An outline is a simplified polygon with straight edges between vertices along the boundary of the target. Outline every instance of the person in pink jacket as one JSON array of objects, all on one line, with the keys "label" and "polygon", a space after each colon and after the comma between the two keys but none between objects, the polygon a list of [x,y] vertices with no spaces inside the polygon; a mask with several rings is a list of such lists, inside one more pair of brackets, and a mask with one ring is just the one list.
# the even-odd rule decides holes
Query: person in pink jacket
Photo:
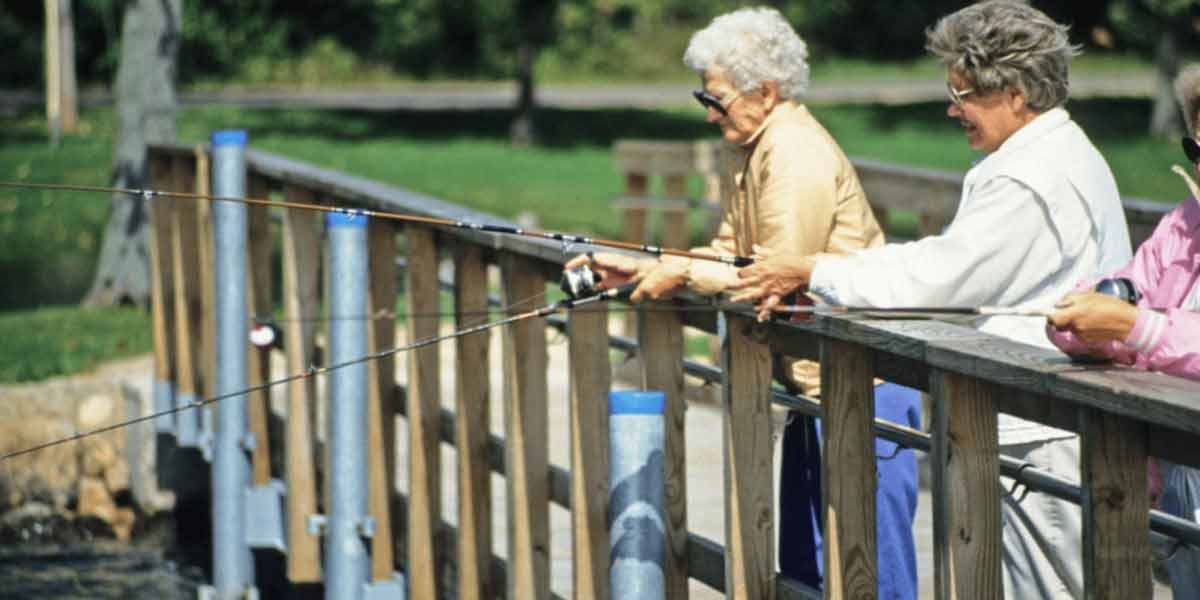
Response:
[{"label": "person in pink jacket", "polygon": [[[1140,297],[1134,305],[1118,298],[1091,291],[1078,291],[1060,300],[1046,330],[1052,343],[1070,355],[1102,357],[1133,367],[1200,381],[1200,190],[1184,169],[1173,167],[1185,180],[1193,195],[1161,220],[1150,238],[1139,247],[1131,263],[1103,277],[1128,279]],[[1162,461],[1159,469],[1151,460],[1151,496],[1161,484],[1160,508],[1189,521],[1200,521],[1200,471]],[[1183,139],[1184,151],[1198,174],[1200,168],[1200,64],[1183,71],[1176,81],[1176,89],[1192,137]],[[1180,545],[1172,550],[1166,564],[1175,598],[1200,598],[1200,549]],[[1084,281],[1078,289],[1091,290],[1096,281]]]}]

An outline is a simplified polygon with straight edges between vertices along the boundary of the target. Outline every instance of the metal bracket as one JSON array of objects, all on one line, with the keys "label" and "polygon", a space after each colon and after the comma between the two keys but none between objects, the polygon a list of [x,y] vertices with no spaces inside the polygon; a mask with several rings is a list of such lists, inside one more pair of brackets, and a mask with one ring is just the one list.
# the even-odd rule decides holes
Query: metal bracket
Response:
[{"label": "metal bracket", "polygon": [[357,529],[359,536],[365,539],[372,539],[376,530],[376,520],[370,516],[365,516],[358,524]]},{"label": "metal bracket", "polygon": [[307,524],[307,529],[310,534],[314,536],[320,536],[324,534],[325,529],[327,526],[327,519],[325,515],[321,514],[313,514],[308,517]]},{"label": "metal bracket", "polygon": [[246,521],[245,538],[247,544],[253,548],[270,548],[283,552],[287,551],[286,538],[284,531],[283,499],[286,494],[286,488],[283,482],[273,478],[267,485],[254,486],[245,490]]},{"label": "metal bracket", "polygon": [[[197,600],[224,600],[218,593],[215,587],[208,585],[202,585],[197,587]],[[233,597],[235,600],[260,600],[260,596],[256,587],[252,586],[248,586],[245,590]]]},{"label": "metal bracket", "polygon": [[399,572],[394,572],[392,579],[363,583],[363,591],[362,600],[393,600],[399,598],[405,598],[406,590],[406,583],[404,575]]}]

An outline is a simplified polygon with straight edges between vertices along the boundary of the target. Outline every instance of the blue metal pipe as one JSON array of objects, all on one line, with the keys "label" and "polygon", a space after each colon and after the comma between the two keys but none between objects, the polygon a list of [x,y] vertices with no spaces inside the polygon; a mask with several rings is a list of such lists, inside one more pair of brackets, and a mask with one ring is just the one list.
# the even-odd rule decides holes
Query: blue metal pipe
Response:
[{"label": "blue metal pipe", "polygon": [[664,506],[665,486],[664,413],[665,395],[659,391],[614,391],[609,394],[610,467],[608,521],[610,540],[610,589],[612,598],[624,600],[663,600],[665,595],[665,577],[664,572],[666,519]]},{"label": "blue metal pipe", "polygon": [[[174,406],[174,386],[172,382],[165,380],[155,379],[153,383],[153,404],[155,413],[162,413],[169,410]],[[154,419],[154,425],[156,433],[175,433],[175,424],[176,414],[167,414]]]},{"label": "blue metal pipe", "polygon": [[[213,551],[214,587],[218,598],[241,598],[252,585],[254,578],[251,550],[245,540],[246,520],[244,494],[250,483],[251,468],[248,447],[247,411],[245,395],[223,399],[219,408],[213,455],[212,481]],[[216,311],[217,393],[223,395],[245,389],[247,385],[247,341],[248,337],[246,273],[247,255],[247,217],[244,203],[218,202],[213,203],[215,261]],[[212,192],[218,196],[241,197],[245,195],[246,166],[245,159],[246,133],[242,130],[215,131],[212,136],[213,176]],[[199,424],[192,410],[180,414],[192,413],[191,430],[196,433]]]},{"label": "blue metal pipe", "polygon": [[[330,508],[325,540],[326,584],[324,597],[330,600],[357,600],[363,597],[370,565],[367,543],[363,540],[372,533],[372,522],[367,515],[367,416],[366,403],[368,370],[366,363],[359,363],[330,372],[330,408]],[[365,216],[329,213],[326,220],[330,249],[331,282],[330,363],[337,364],[363,357],[367,352],[367,321],[355,317],[366,313],[368,281],[367,240],[367,220]]]}]

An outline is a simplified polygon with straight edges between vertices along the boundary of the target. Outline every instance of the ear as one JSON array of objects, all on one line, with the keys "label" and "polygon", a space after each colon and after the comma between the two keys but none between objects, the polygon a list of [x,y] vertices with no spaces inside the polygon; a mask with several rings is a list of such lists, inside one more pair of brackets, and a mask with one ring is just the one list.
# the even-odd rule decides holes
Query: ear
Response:
[{"label": "ear", "polygon": [[781,102],[778,83],[774,81],[766,81],[761,84],[760,92],[764,100],[764,106],[768,111],[772,109]]},{"label": "ear", "polygon": [[1015,87],[1008,90],[1008,99],[1011,110],[1015,113],[1020,113],[1026,109],[1026,100],[1025,93],[1018,88]]}]

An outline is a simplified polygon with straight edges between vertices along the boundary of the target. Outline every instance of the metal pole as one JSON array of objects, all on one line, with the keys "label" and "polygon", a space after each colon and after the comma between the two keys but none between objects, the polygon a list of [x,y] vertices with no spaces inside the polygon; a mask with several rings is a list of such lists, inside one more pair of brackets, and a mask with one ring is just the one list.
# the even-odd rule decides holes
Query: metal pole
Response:
[{"label": "metal pole", "polygon": [[659,391],[614,391],[609,394],[610,459],[610,491],[608,515],[610,540],[610,586],[612,598],[624,600],[663,600],[665,593],[664,565],[666,537],[664,501],[665,491],[664,416],[665,394]]},{"label": "metal pole", "polygon": [[[246,520],[244,494],[250,483],[250,464],[248,448],[253,442],[248,436],[246,421],[246,399],[244,395],[223,399],[218,415],[212,472],[213,486],[213,566],[216,597],[223,600],[243,597],[251,587],[254,576],[251,551],[245,540]],[[240,203],[219,201],[213,203],[217,334],[218,394],[234,393],[247,387],[247,294],[246,290],[247,230],[246,206]],[[245,148],[247,136],[244,130],[222,130],[212,134],[213,176],[213,191],[223,196],[243,196],[245,192]],[[179,416],[190,415],[189,427],[194,433],[197,425],[195,411],[183,411]]]},{"label": "metal pole", "polygon": [[[363,362],[331,372],[330,404],[330,508],[325,541],[326,581],[325,598],[332,600],[362,599],[370,565],[366,540],[373,532],[373,521],[367,515],[366,441],[367,437],[367,364]],[[353,360],[367,354],[366,320],[352,318],[367,311],[368,270],[366,216],[329,213],[326,221],[330,247],[331,282],[330,362],[335,364]]]}]

